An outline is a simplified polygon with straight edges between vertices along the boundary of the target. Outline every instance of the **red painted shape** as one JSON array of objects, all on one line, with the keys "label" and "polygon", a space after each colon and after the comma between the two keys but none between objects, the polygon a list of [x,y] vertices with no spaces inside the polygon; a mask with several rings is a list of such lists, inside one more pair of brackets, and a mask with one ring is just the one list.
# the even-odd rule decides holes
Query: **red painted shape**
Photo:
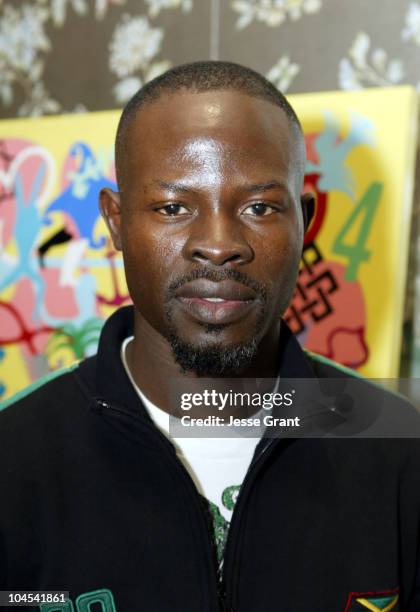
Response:
[{"label": "red painted shape", "polygon": [[327,193],[318,191],[317,185],[320,175],[315,173],[306,175],[304,181],[305,191],[310,191],[312,190],[316,192],[316,201],[315,214],[305,235],[304,242],[304,246],[314,241],[323,223],[326,212],[327,204]]},{"label": "red painted shape", "polygon": [[13,344],[25,343],[31,354],[35,356],[38,352],[34,344],[34,338],[41,333],[50,333],[55,330],[51,327],[43,326],[37,329],[33,329],[31,330],[27,328],[21,315],[14,306],[14,305],[0,300],[0,307],[2,307],[9,311],[12,315],[19,328],[19,334],[12,338],[0,338],[0,346],[3,346]]},{"label": "red painted shape", "polygon": [[333,342],[336,336],[341,333],[353,335],[356,337],[359,344],[363,352],[363,356],[356,360],[344,362],[342,359],[341,364],[354,369],[361,366],[367,362],[369,355],[369,350],[365,340],[365,327],[361,326],[355,329],[351,329],[341,326],[330,331],[326,339],[327,347],[327,354],[324,356],[330,359],[334,359],[335,349],[334,351]]},{"label": "red painted shape", "polygon": [[116,255],[116,251],[110,250],[105,254],[108,260],[110,265],[111,279],[114,292],[114,296],[110,299],[104,296],[97,293],[96,296],[98,303],[110,306],[118,307],[131,300],[129,294],[123,295],[120,291],[117,273],[114,262],[114,258]]}]

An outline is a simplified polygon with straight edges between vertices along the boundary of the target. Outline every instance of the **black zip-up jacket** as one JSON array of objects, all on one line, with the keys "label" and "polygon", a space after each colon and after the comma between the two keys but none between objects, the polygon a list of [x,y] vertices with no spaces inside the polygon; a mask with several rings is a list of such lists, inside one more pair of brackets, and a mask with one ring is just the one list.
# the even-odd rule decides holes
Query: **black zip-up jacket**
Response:
[{"label": "black zip-up jacket", "polygon": [[[128,379],[120,359],[121,341],[132,333],[132,309],[124,307],[108,319],[101,335],[98,354],[19,399],[0,413],[0,590],[68,590],[72,601],[62,606],[24,609],[74,612],[213,612],[224,610],[239,612],[342,612],[370,610],[420,611],[419,540],[420,498],[420,442],[416,439],[345,439],[332,437],[334,430],[356,431],[367,415],[387,429],[405,421],[414,435],[420,430],[418,414],[403,400],[397,399],[393,415],[376,410],[376,390],[369,382],[361,382],[368,390],[369,406],[351,406],[338,415],[329,409],[321,427],[326,435],[303,438],[263,439],[259,444],[235,505],[225,552],[222,581],[218,581],[211,534],[202,501],[170,442],[155,428]],[[279,370],[282,378],[350,377],[339,369],[304,352],[286,326],[282,328]]]}]

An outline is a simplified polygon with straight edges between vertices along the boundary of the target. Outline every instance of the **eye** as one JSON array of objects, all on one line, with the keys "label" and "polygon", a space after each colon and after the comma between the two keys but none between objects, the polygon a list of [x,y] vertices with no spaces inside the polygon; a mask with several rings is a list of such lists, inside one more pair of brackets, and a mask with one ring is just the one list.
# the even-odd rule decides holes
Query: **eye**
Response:
[{"label": "eye", "polygon": [[268,204],[261,202],[256,202],[246,208],[243,212],[245,215],[262,217],[263,216],[268,216],[278,211],[278,209]]},{"label": "eye", "polygon": [[176,203],[171,203],[157,209],[158,210],[156,211],[165,216],[181,216],[189,213],[189,211],[183,205]]}]

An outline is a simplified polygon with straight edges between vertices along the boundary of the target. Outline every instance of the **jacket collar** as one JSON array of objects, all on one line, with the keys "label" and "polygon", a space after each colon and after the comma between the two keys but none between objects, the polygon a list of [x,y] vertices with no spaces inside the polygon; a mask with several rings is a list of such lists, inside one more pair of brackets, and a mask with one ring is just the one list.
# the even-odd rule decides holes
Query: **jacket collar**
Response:
[{"label": "jacket collar", "polygon": [[[121,359],[121,346],[124,339],[134,333],[134,311],[133,306],[127,306],[119,309],[110,316],[105,323],[101,333],[96,360],[96,365],[94,377],[94,394],[97,399],[102,399],[110,403],[124,407],[138,414],[140,401],[138,396],[128,378]],[[314,378],[316,375],[308,358],[300,346],[297,340],[284,321],[282,322],[279,351],[279,374],[281,378]]]},{"label": "jacket collar", "polygon": [[126,338],[134,334],[134,312],[132,306],[126,306],[115,311],[106,321],[101,332],[96,359],[96,365],[94,377],[94,394],[96,399],[104,400],[108,403],[139,413],[139,403],[146,413],[139,398],[126,373],[121,357],[121,345]]}]

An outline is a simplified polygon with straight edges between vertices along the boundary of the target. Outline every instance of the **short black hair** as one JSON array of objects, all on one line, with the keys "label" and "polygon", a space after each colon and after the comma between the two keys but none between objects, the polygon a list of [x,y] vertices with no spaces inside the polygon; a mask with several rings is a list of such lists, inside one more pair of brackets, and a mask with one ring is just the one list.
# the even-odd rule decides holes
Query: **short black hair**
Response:
[{"label": "short black hair", "polygon": [[129,128],[140,107],[146,104],[158,100],[163,94],[186,90],[196,93],[214,90],[232,90],[271,102],[283,110],[291,122],[302,134],[302,127],[294,110],[283,94],[269,81],[264,76],[249,68],[236,63],[221,61],[198,61],[177,66],[167,71],[144,85],[129,101],[124,108],[118,124],[115,146],[115,157],[117,181],[121,189],[122,168],[126,136]]}]

